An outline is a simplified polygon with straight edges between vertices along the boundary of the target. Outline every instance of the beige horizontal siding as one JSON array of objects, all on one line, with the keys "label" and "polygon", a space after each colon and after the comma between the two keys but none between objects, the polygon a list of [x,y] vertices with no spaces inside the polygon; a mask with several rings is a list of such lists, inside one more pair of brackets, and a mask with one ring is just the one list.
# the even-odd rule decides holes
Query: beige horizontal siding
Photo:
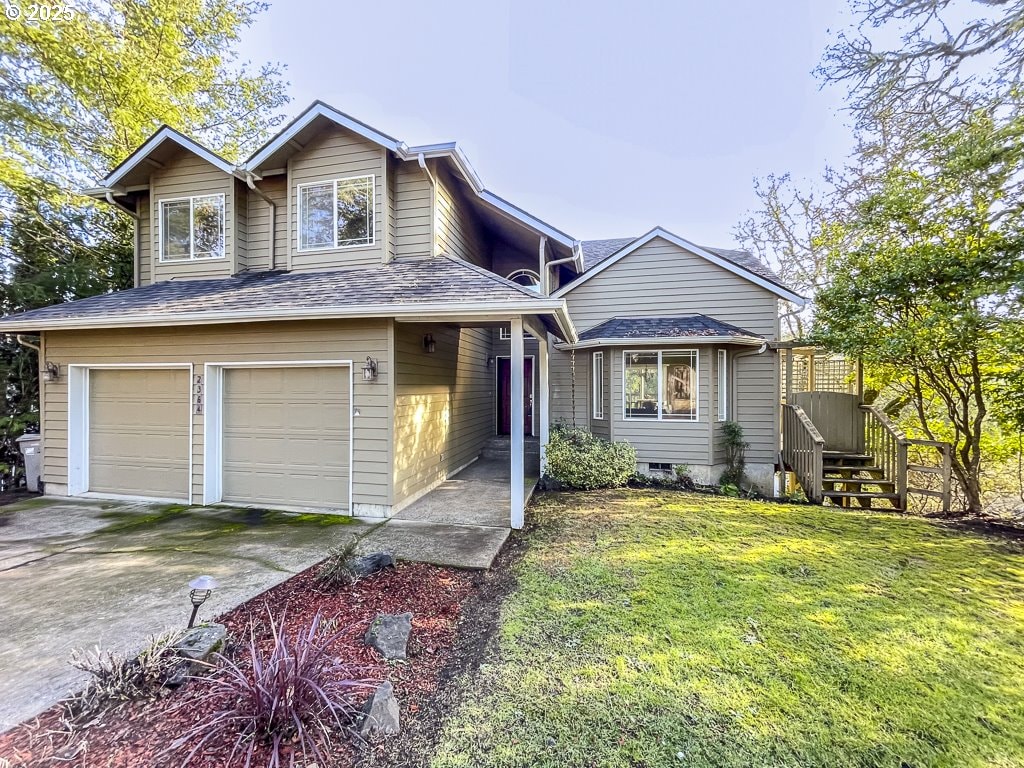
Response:
[{"label": "beige horizontal siding", "polygon": [[396,164],[394,177],[394,257],[401,258],[427,257],[433,255],[432,240],[432,190],[429,181],[423,171],[413,160]]},{"label": "beige horizontal siding", "polygon": [[[388,451],[391,406],[388,387],[388,320],[382,320],[260,323],[176,328],[46,332],[44,336],[48,355],[61,362],[62,376],[58,382],[45,384],[41,397],[44,430],[44,482],[62,486],[67,485],[67,411],[68,397],[66,368],[67,364],[194,363],[196,373],[203,373],[203,364],[218,362],[331,360],[354,360],[355,366],[353,406],[361,411],[355,420],[354,503],[390,505],[391,474]],[[193,501],[201,504],[203,489],[203,415],[193,416]],[[368,355],[378,359],[380,366],[377,382],[363,382],[360,369]]]},{"label": "beige horizontal siding", "polygon": [[141,287],[152,283],[153,251],[153,231],[149,193],[139,194],[137,211],[139,215],[136,225],[139,229],[138,243],[139,247],[139,267],[138,283]]},{"label": "beige horizontal siding", "polygon": [[[226,277],[237,271],[237,258],[235,237],[236,217],[234,177],[209,164],[204,160],[183,150],[160,169],[154,169],[151,178],[151,191],[152,209],[150,213],[151,227],[150,251],[152,255],[152,282],[158,282],[171,279],[188,279]],[[159,238],[160,201],[186,197],[223,194],[225,202],[225,258],[187,261],[161,262],[159,258],[160,251]]]},{"label": "beige horizontal siding", "polygon": [[482,229],[458,190],[455,182],[445,173],[437,171],[437,189],[435,235],[438,252],[482,266],[489,266],[488,251]]},{"label": "beige horizontal siding", "polygon": [[[270,222],[270,207],[264,200],[251,191],[247,196],[248,226],[247,271],[263,271],[270,268],[271,258],[269,238]],[[278,270],[285,268],[287,261],[288,227],[287,209],[288,197],[287,193],[288,182],[285,174],[268,177],[257,183],[259,190],[276,204],[275,219],[275,245]]]},{"label": "beige horizontal siding", "polygon": [[[489,330],[395,323],[394,498],[396,505],[425,491],[477,457],[487,439],[494,434],[493,371],[487,368],[487,359],[491,354]],[[436,352],[429,354],[423,350],[422,339],[429,332],[435,340]]]},{"label": "beige horizontal siding", "polygon": [[[300,152],[289,160],[288,216],[290,269],[297,271],[312,271],[375,265],[384,261],[385,237],[386,166],[385,149],[341,127],[333,127],[323,131]],[[373,174],[375,183],[374,224],[374,241],[373,245],[299,252],[298,247],[298,185],[339,179]]]},{"label": "beige horizontal siding", "polygon": [[236,179],[234,183],[234,190],[235,226],[234,231],[235,249],[235,263],[234,272],[246,271],[248,267],[248,202],[247,197],[248,189],[243,181]]},{"label": "beige horizontal siding", "polygon": [[774,294],[735,274],[660,238],[656,238],[569,292],[566,298],[573,321],[581,333],[615,316],[640,317],[704,314],[773,339],[777,327],[778,299]]},{"label": "beige horizontal siding", "polygon": [[[590,410],[589,365],[589,355],[585,352],[575,352],[575,374],[573,374],[572,353],[558,350],[551,346],[549,352],[550,418],[552,424],[574,425],[583,428],[588,427]],[[575,412],[572,406],[575,402]]]}]

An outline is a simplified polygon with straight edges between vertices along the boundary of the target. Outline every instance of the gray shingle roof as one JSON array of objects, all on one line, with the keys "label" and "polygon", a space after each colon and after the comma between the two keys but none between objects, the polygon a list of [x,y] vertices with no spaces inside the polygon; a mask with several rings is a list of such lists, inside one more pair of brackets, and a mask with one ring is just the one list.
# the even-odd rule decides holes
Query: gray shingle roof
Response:
[{"label": "gray shingle roof", "polygon": [[0,319],[0,326],[14,329],[17,325],[53,321],[115,319],[119,316],[173,319],[178,316],[202,313],[222,313],[264,311],[270,317],[275,311],[350,307],[356,309],[373,305],[464,304],[486,302],[499,304],[540,299],[537,293],[474,265],[447,256],[411,262],[395,262],[375,267],[326,272],[298,273],[268,272],[245,274],[234,277],[203,280],[167,281],[25,312]]},{"label": "gray shingle roof", "polygon": [[623,339],[686,338],[713,337],[764,338],[758,334],[702,314],[673,317],[615,317],[580,334],[580,342],[601,339]]},{"label": "gray shingle roof", "polygon": [[637,238],[616,238],[612,239],[582,241],[584,271],[588,271],[605,259],[635,240]]},{"label": "gray shingle roof", "polygon": [[[759,258],[747,251],[706,246],[699,247],[731,262],[753,273],[784,288],[782,280],[773,270],[762,262]],[[606,259],[636,240],[636,238],[616,238],[612,239],[586,241],[582,241],[584,268],[584,272],[588,272]]]}]

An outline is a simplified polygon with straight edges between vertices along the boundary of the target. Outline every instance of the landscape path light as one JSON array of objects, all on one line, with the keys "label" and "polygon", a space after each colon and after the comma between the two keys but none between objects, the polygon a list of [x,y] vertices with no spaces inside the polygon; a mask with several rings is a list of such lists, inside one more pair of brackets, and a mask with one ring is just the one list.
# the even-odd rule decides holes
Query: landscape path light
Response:
[{"label": "landscape path light", "polygon": [[193,608],[187,629],[192,629],[194,626],[200,606],[211,596],[213,590],[219,586],[217,582],[212,576],[206,575],[202,575],[189,582],[190,592],[189,596]]}]

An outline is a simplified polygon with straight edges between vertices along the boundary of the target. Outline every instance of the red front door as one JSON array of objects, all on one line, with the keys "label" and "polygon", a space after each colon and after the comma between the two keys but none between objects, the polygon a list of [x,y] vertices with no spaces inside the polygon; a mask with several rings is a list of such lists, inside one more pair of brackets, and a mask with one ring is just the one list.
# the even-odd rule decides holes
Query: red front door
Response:
[{"label": "red front door", "polygon": [[[498,358],[497,363],[498,387],[498,434],[511,434],[511,367],[509,358]],[[524,358],[524,435],[532,436],[533,374],[533,358]]]}]

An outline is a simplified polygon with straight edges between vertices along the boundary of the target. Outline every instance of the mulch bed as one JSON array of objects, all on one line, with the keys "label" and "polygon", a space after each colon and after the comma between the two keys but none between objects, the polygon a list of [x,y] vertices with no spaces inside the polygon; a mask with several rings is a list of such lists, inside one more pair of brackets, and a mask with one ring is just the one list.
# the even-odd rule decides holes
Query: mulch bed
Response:
[{"label": "mulch bed", "polygon": [[[422,564],[402,563],[395,567],[361,580],[354,585],[326,591],[316,584],[314,568],[302,573],[220,617],[235,642],[246,643],[253,626],[258,640],[268,640],[268,605],[276,621],[284,614],[290,627],[308,627],[318,610],[340,636],[331,648],[337,656],[358,667],[362,678],[376,681],[391,680],[400,706],[404,730],[415,723],[420,710],[431,709],[452,665],[463,605],[478,592],[483,575]],[[97,721],[70,731],[63,722],[64,707],[56,705],[37,718],[0,735],[0,755],[11,766],[70,766],[74,768],[153,768],[180,766],[190,747],[167,753],[171,744],[215,707],[203,694],[204,682],[198,679],[177,692],[151,701],[132,702],[108,709]],[[394,614],[412,611],[413,626],[407,662],[385,662],[374,650],[365,646],[362,639],[372,620],[380,613]],[[337,738],[331,766],[348,766],[374,753],[374,746]],[[203,767],[227,767],[233,741],[209,744],[188,764]],[[261,752],[253,766],[266,766],[268,752]],[[312,765],[312,760],[305,762],[296,754],[296,765]]]}]

